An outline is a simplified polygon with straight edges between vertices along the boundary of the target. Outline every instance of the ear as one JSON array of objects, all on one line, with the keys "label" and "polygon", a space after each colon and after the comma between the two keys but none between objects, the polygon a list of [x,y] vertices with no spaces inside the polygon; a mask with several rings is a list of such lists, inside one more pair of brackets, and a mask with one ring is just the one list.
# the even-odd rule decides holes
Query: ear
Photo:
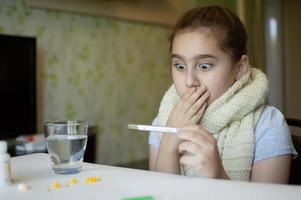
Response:
[{"label": "ear", "polygon": [[235,79],[238,80],[245,74],[249,71],[251,67],[250,68],[249,60],[247,55],[242,55],[241,59],[235,64],[236,72],[236,74]]}]

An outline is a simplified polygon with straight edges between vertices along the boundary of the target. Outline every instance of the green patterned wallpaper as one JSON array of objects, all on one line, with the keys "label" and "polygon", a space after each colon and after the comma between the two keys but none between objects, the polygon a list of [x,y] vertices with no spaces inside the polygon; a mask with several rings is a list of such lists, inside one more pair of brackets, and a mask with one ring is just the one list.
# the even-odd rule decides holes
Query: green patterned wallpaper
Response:
[{"label": "green patterned wallpaper", "polygon": [[132,133],[127,130],[126,126],[128,122],[149,124],[155,116],[163,93],[170,83],[168,52],[168,28],[157,26],[78,14],[51,11],[28,8],[24,0],[0,0],[0,33],[27,36],[33,36],[37,38],[38,50],[38,77],[39,127],[42,127],[43,121],[68,119],[79,119],[88,120],[91,125],[97,125],[98,131],[97,162],[107,164],[124,163],[145,158],[148,156],[147,134]]}]

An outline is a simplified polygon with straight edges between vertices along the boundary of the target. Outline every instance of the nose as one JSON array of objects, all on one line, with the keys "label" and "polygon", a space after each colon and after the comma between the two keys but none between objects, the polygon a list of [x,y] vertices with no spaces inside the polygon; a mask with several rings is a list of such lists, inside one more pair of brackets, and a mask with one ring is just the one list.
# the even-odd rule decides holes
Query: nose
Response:
[{"label": "nose", "polygon": [[191,70],[187,72],[185,82],[186,87],[190,88],[193,87],[198,87],[200,86],[200,82],[197,77],[195,72],[192,70]]}]

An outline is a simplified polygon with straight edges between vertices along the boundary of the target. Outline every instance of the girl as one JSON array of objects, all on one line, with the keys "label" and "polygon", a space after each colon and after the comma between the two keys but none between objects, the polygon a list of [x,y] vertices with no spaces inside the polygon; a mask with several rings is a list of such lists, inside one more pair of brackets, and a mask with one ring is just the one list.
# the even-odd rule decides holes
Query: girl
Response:
[{"label": "girl", "polygon": [[173,84],[165,94],[160,106],[158,115],[154,121],[154,125],[177,127],[179,133],[175,135],[151,133],[149,138],[150,150],[150,169],[157,171],[203,177],[262,182],[288,183],[291,155],[296,153],[291,141],[289,129],[282,114],[274,107],[265,105],[268,89],[268,81],[264,73],[257,69],[250,67],[247,54],[247,36],[245,28],[239,18],[228,9],[212,6],[214,7],[195,8],[185,13],[176,24],[172,33],[170,46]]}]

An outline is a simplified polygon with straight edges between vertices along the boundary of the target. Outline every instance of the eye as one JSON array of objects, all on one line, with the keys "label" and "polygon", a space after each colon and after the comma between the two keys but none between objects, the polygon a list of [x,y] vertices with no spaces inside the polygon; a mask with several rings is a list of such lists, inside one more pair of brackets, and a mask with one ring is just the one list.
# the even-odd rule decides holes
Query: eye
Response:
[{"label": "eye", "polygon": [[201,64],[197,66],[203,71],[207,71],[211,69],[212,68],[212,64],[207,63],[203,63],[205,64]]},{"label": "eye", "polygon": [[185,65],[183,64],[177,64],[179,63],[173,65],[175,66],[177,70],[182,71],[185,69]]}]

